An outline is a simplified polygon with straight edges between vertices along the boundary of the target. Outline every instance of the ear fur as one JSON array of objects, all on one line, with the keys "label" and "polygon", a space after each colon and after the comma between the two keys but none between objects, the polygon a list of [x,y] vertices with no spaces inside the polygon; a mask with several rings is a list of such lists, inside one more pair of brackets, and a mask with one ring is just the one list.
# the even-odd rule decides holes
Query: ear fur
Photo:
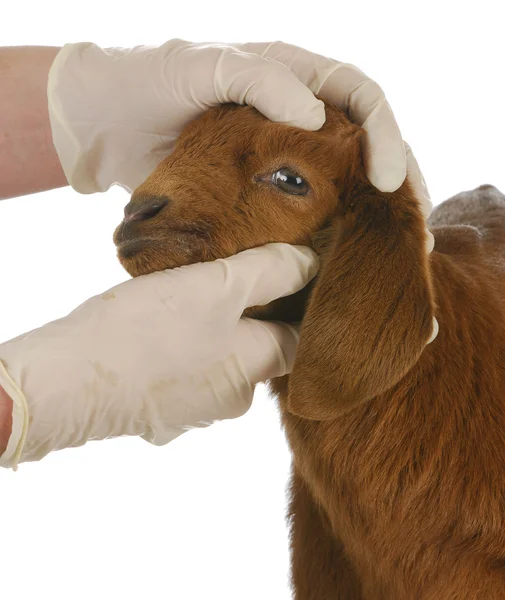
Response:
[{"label": "ear fur", "polygon": [[333,419],[392,388],[416,363],[432,333],[434,305],[429,269],[429,256],[426,250],[426,224],[408,180],[394,193],[382,193],[369,183],[360,166],[360,173],[352,174],[353,183],[345,183],[345,193],[340,196],[340,215],[336,216],[332,224],[322,265],[302,323],[298,350],[288,389],[288,410],[295,415],[312,420],[326,420]]}]

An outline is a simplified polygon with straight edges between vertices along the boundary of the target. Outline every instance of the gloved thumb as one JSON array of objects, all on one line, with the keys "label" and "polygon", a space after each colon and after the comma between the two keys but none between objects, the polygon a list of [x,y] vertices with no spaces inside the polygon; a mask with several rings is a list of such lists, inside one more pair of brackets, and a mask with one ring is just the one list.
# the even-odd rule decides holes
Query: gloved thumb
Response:
[{"label": "gloved thumb", "polygon": [[319,258],[313,250],[305,246],[294,246],[282,243],[273,243],[250,249],[217,262],[227,266],[221,290],[226,293],[228,298],[236,298],[241,311],[252,306],[265,305],[276,299],[290,295],[305,287],[316,274],[319,267]]},{"label": "gloved thumb", "polygon": [[[225,310],[235,322],[239,319],[246,308],[258,305],[265,305],[272,301],[295,293],[307,285],[316,274],[319,267],[319,260],[317,254],[307,246],[296,246],[285,243],[271,243],[260,247],[252,248],[226,258],[182,267],[145,276],[155,283],[157,293],[163,297],[171,297],[171,302],[175,302],[172,291],[176,285],[186,291],[180,300],[183,304],[186,311],[190,305],[192,312],[204,309],[208,311],[210,305]],[[201,297],[206,297],[206,304],[200,301]]]},{"label": "gloved thumb", "polygon": [[299,325],[290,325],[283,323],[264,321],[246,318],[242,318],[237,329],[237,335],[241,338],[237,342],[237,348],[239,348],[238,357],[246,378],[253,384],[261,382],[290,373],[294,363],[299,336]]}]

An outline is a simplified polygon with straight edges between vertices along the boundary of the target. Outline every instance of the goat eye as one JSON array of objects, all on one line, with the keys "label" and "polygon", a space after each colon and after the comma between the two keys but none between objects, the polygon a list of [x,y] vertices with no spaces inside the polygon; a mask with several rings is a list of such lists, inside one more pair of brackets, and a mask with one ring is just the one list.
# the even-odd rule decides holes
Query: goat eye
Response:
[{"label": "goat eye", "polygon": [[309,187],[306,181],[297,174],[286,168],[282,168],[272,175],[272,183],[286,192],[293,195],[305,195],[308,191]]}]

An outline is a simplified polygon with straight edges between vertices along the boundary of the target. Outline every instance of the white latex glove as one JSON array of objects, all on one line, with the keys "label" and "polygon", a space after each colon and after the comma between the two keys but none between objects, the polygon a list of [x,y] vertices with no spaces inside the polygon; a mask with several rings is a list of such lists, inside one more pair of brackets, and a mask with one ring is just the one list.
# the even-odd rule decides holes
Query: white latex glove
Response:
[{"label": "white latex glove", "polygon": [[0,465],[16,468],[18,462],[39,460],[52,450],[81,445],[90,440],[126,435],[139,435],[155,445],[166,444],[188,429],[244,414],[251,405],[255,383],[291,372],[298,339],[298,330],[287,325],[240,318],[246,307],[263,304],[301,289],[317,273],[317,255],[307,248],[278,244],[270,244],[223,260],[187,266],[135,278],[87,301],[66,317],[0,345],[0,384],[13,400],[13,427],[6,451],[0,459]]},{"label": "white latex glove", "polygon": [[[68,44],[59,52],[50,70],[48,88],[49,109],[54,143],[67,179],[72,187],[83,194],[104,191],[116,182],[131,191],[145,180],[161,160],[171,152],[176,139],[186,124],[211,106],[226,102],[252,105],[272,120],[312,130],[320,129],[325,119],[324,106],[312,93],[320,94],[349,113],[350,117],[369,133],[364,138],[364,153],[369,180],[382,191],[395,191],[406,176],[406,157],[401,135],[391,110],[380,87],[354,66],[336,61],[281,42],[225,45],[216,43],[196,44],[176,39],[157,47],[113,48],[103,49],[91,43]],[[418,190],[428,198],[421,174],[418,170],[413,176]]]}]

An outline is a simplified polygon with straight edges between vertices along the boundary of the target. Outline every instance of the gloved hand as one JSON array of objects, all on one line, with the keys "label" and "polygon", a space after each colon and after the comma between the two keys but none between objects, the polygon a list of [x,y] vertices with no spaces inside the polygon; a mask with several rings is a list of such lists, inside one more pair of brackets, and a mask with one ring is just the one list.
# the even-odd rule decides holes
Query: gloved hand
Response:
[{"label": "gloved hand", "polygon": [[[225,45],[214,43],[196,44],[176,39],[158,47],[112,48],[102,49],[91,43],[68,44],[59,52],[50,70],[48,86],[49,109],[54,143],[68,181],[79,193],[103,192],[116,182],[131,191],[146,179],[160,161],[170,153],[176,139],[186,124],[209,107],[225,102],[253,105],[269,119],[312,130],[320,129],[325,119],[324,106],[311,92],[318,93],[349,112],[351,118],[369,132],[364,138],[364,154],[369,180],[382,191],[395,191],[404,180],[406,173],[406,156],[400,132],[381,88],[357,68],[281,42]],[[419,169],[412,176],[420,199],[429,198]]]},{"label": "gloved hand", "polygon": [[126,435],[139,435],[155,445],[166,444],[189,428],[205,426],[216,420],[237,417],[245,413],[251,405],[255,383],[291,372],[298,339],[298,330],[287,325],[240,318],[246,307],[265,304],[276,298],[293,293],[305,286],[318,270],[317,256],[310,249],[282,244],[270,244],[263,247],[245,251],[230,258],[158,272],[127,281],[87,301],[67,316],[0,345],[0,384],[14,402],[12,432],[6,450],[0,459],[0,465],[16,468],[18,462],[39,460],[52,450],[81,445],[90,440]]}]

